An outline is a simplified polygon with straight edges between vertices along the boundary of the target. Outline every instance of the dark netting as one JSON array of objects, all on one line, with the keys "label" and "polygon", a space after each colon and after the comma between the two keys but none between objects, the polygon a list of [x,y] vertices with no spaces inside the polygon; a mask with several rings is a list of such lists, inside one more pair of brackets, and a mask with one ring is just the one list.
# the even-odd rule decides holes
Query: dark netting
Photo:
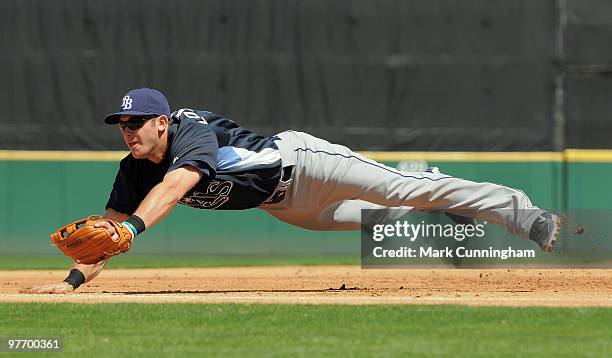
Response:
[{"label": "dark netting", "polygon": [[612,64],[612,26],[612,2],[608,0],[567,0],[567,26],[566,59],[570,64],[589,65]]},{"label": "dark netting", "polygon": [[591,73],[593,74],[573,75],[568,78],[566,84],[567,112],[567,139],[566,148],[590,148],[603,149],[612,148],[612,142],[611,138],[612,130],[612,76],[608,74]]},{"label": "dark netting", "polygon": [[0,125],[0,149],[83,149],[104,150],[124,148],[117,130],[102,124],[103,115],[116,110],[123,94],[133,87],[151,86],[167,94],[172,108],[191,107],[225,114],[244,126],[270,135],[288,128],[299,129],[363,150],[552,150],[553,63],[556,13],[554,1],[426,0],[257,0],[98,1],[88,0],[9,0],[0,2],[0,83],[2,87]]}]

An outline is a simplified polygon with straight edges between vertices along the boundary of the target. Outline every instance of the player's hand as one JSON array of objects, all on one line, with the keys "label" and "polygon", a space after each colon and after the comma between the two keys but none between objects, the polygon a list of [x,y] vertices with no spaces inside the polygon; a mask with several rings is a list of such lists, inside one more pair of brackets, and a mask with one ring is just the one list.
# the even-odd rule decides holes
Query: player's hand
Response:
[{"label": "player's hand", "polygon": [[50,284],[40,285],[30,287],[20,290],[20,293],[35,294],[61,294],[70,293],[74,291],[73,286],[66,282],[60,282],[58,283],[54,283]]},{"label": "player's hand", "polygon": [[93,227],[100,228],[105,228],[109,236],[111,236],[112,240],[118,241],[119,237],[119,236],[114,226],[107,221],[103,220],[103,221],[96,222]]}]

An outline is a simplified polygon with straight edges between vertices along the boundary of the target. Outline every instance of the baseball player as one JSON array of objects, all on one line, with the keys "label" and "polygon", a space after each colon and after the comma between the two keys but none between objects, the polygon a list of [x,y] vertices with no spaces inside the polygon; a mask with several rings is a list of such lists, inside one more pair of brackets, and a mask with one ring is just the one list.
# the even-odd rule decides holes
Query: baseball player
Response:
[{"label": "baseball player", "polygon": [[[128,92],[121,100],[119,111],[105,117],[105,123],[117,125],[130,152],[121,162],[103,217],[95,226],[104,229],[114,238],[127,235],[130,240],[161,221],[178,203],[200,209],[235,210],[258,208],[287,223],[310,230],[361,230],[361,209],[397,207],[446,212],[452,215],[468,216],[505,226],[509,232],[534,241],[545,251],[552,251],[559,234],[559,217],[533,206],[526,194],[518,190],[490,183],[479,183],[448,176],[435,171],[421,172],[403,172],[366,158],[341,145],[333,144],[305,133],[289,130],[270,137],[260,135],[241,127],[229,119],[207,111],[183,109],[171,113],[166,97],[156,89],[140,88]],[[92,264],[75,264],[65,281],[31,288],[26,292],[45,293],[69,292],[99,275],[108,259]]]}]

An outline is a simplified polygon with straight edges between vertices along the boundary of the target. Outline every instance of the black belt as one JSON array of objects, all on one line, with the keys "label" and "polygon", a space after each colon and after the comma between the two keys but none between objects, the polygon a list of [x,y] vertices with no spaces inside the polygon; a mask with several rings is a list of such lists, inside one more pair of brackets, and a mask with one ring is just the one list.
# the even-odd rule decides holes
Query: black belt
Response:
[{"label": "black belt", "polygon": [[280,181],[282,182],[286,182],[290,180],[294,166],[289,166],[282,168],[282,173]]},{"label": "black belt", "polygon": [[270,198],[263,202],[262,204],[273,204],[281,202],[285,197],[286,191],[288,187],[291,182],[291,178],[294,166],[287,166],[282,169],[281,177],[277,186],[274,193],[272,194]]}]

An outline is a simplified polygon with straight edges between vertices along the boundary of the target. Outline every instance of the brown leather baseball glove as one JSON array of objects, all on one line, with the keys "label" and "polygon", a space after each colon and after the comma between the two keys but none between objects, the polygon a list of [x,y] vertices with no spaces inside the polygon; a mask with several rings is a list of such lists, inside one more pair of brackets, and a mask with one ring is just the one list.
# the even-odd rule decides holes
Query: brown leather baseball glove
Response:
[{"label": "brown leather baseball glove", "polygon": [[[94,264],[129,250],[133,239],[131,231],[121,224],[112,220],[105,219],[101,216],[91,216],[74,222],[60,228],[50,236],[51,243],[56,246],[66,255],[74,259],[77,263],[86,264]],[[106,229],[102,227],[98,228],[94,227],[94,224],[100,221],[106,221],[113,225],[119,237],[115,242],[109,234]]]}]

